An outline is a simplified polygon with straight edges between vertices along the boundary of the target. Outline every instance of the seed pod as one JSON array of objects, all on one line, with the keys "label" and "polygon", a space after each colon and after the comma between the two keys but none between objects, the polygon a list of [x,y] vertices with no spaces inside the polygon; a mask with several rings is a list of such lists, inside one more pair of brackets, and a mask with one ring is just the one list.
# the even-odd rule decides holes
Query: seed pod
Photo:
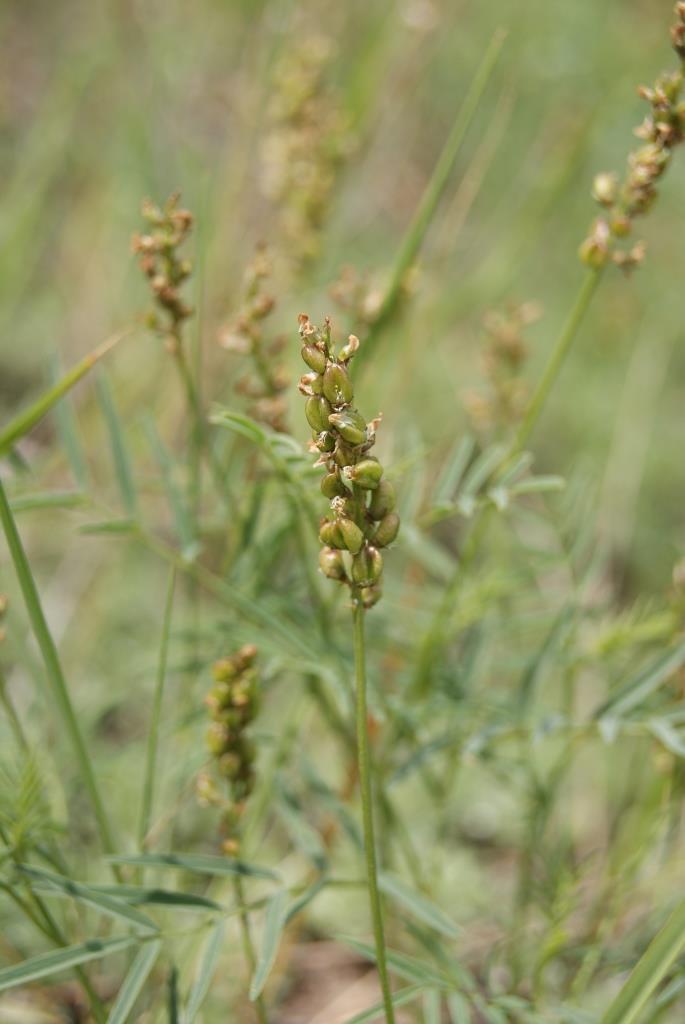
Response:
[{"label": "seed pod", "polygon": [[327,546],[340,549],[346,547],[338,523],[330,520],[324,520],[320,526],[319,535],[321,541]]},{"label": "seed pod", "polygon": [[347,489],[337,473],[328,473],[321,481],[320,488],[324,496],[331,499],[337,496],[344,497],[348,495]]},{"label": "seed pod", "polygon": [[326,368],[327,358],[326,353],[316,346],[309,344],[304,344],[301,350],[301,354],[304,361],[312,370],[318,374],[323,374]]},{"label": "seed pod", "polygon": [[339,529],[343,539],[345,547],[353,554],[357,554],[360,550],[364,541],[364,536],[360,528],[350,519],[344,518],[338,521]]},{"label": "seed pod", "polygon": [[346,370],[338,364],[333,362],[329,362],[323,376],[323,392],[326,398],[335,406],[347,405],[352,400],[353,394],[352,385]]},{"label": "seed pod", "polygon": [[209,752],[213,757],[220,757],[224,752],[229,739],[229,735],[226,726],[218,722],[214,722],[207,731],[206,740],[206,745]]},{"label": "seed pod", "polygon": [[374,544],[379,547],[385,547],[392,543],[396,538],[400,527],[400,519],[397,513],[392,512],[385,515],[380,522],[374,536]]},{"label": "seed pod", "polygon": [[218,767],[220,772],[226,779],[233,780],[239,778],[242,766],[240,755],[236,752],[232,751],[228,751],[219,758]]},{"label": "seed pod", "polygon": [[313,440],[318,450],[322,452],[331,452],[334,450],[336,442],[335,435],[329,431],[323,431],[322,433],[313,433]]},{"label": "seed pod", "polygon": [[339,467],[343,468],[352,464],[355,457],[355,453],[353,449],[342,443],[341,439],[338,439],[335,449],[334,460]]},{"label": "seed pod", "polygon": [[367,438],[366,424],[362,416],[355,409],[348,409],[340,413],[331,413],[328,417],[328,422],[341,436],[344,440],[353,445],[357,446],[363,444]]},{"label": "seed pod", "polygon": [[354,583],[363,588],[370,587],[380,579],[383,561],[380,552],[374,547],[367,545],[354,557],[352,564],[352,579]]},{"label": "seed pod", "polygon": [[306,396],[321,395],[323,388],[323,378],[320,374],[314,373],[304,374],[300,379],[299,386],[300,392]]},{"label": "seed pod", "polygon": [[375,459],[367,458],[347,468],[345,475],[354,483],[365,489],[373,490],[377,488],[380,482],[383,473],[383,469],[379,462]]},{"label": "seed pod", "polygon": [[380,584],[378,582],[371,587],[362,588],[360,595],[364,608],[369,609],[375,605],[379,601],[382,596],[382,590]]},{"label": "seed pod", "polygon": [[375,520],[381,520],[390,512],[394,509],[396,502],[394,487],[390,481],[383,479],[372,493],[368,511],[371,517]]},{"label": "seed pod", "polygon": [[305,415],[312,429],[318,433],[322,432],[327,430],[329,423],[329,416],[332,411],[330,404],[325,397],[320,396],[309,397],[305,405]]},{"label": "seed pod", "polygon": [[339,580],[343,580],[346,575],[342,552],[328,547],[323,547],[319,554],[319,566],[324,575],[332,579]]}]

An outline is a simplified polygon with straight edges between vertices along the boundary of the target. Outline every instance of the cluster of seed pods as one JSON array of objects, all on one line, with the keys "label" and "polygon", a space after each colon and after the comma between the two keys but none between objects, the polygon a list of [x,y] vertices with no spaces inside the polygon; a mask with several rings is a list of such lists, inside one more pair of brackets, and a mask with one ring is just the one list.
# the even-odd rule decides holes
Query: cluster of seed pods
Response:
[{"label": "cluster of seed pods", "polygon": [[320,522],[320,538],[323,545],[319,558],[320,568],[326,576],[349,586],[355,599],[369,609],[380,599],[383,562],[381,550],[395,540],[401,523],[395,509],[395,495],[393,485],[383,478],[383,467],[377,459],[369,454],[374,444],[379,419],[367,423],[353,404],[353,389],[347,366],[360,345],[358,339],[352,334],[336,356],[331,340],[331,325],[327,318],[323,328],[316,327],[304,313],[299,319],[299,329],[302,342],[302,358],[311,371],[301,378],[300,390],[306,398],[305,414],[312,431],[312,447],[319,455],[317,464],[325,467],[326,473],[321,482],[322,493],[330,500],[330,513]]}]

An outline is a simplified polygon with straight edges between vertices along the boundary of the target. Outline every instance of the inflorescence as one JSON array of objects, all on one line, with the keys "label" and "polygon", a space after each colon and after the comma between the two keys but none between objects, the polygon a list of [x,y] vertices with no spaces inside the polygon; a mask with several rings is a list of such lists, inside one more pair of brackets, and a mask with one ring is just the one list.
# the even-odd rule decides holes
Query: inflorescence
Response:
[{"label": "inflorescence", "polygon": [[[221,809],[222,848],[227,855],[236,856],[240,850],[240,824],[255,781],[255,748],[246,733],[258,710],[258,675],[254,664],[258,649],[253,645],[245,645],[233,656],[221,659],[213,667],[214,685],[205,699],[212,721],[207,736],[207,745],[213,765],[198,777],[197,786],[198,799],[205,805],[212,805]],[[222,792],[220,782],[227,783],[227,792]]]},{"label": "inflorescence", "polygon": [[601,173],[594,178],[593,197],[606,210],[603,215],[594,221],[589,235],[580,247],[580,257],[587,265],[599,269],[610,261],[625,270],[631,270],[644,260],[645,243],[638,241],[629,249],[619,247],[618,243],[630,235],[634,219],[648,211],[657,197],[657,183],[670,163],[672,152],[685,138],[685,103],[681,98],[685,76],[685,2],[678,2],[675,8],[676,20],[671,29],[672,44],[681,61],[681,69],[661,75],[652,87],[640,87],[638,94],[651,105],[651,112],[635,132],[646,144],[629,155],[627,172],[623,183],[612,173]]},{"label": "inflorescence", "polygon": [[374,444],[381,417],[367,423],[353,404],[353,389],[347,367],[359,347],[359,340],[352,334],[336,357],[331,340],[331,324],[327,317],[323,328],[316,327],[305,314],[299,316],[299,330],[302,341],[302,358],[311,371],[300,378],[300,391],[306,397],[305,414],[312,431],[312,449],[320,454],[317,464],[326,468],[326,474],[321,483],[321,491],[330,501],[330,515],[320,521],[320,539],[324,545],[319,556],[320,568],[326,576],[349,586],[354,600],[361,601],[365,608],[371,608],[380,598],[383,561],[380,549],[392,543],[397,535],[400,523],[395,507],[395,495],[393,485],[383,477],[383,466],[369,453]]},{"label": "inflorescence", "polygon": [[182,323],[193,314],[193,309],[185,302],[180,293],[180,287],[192,273],[192,265],[189,260],[180,256],[179,251],[192,230],[193,218],[190,212],[179,207],[180,194],[174,193],[163,206],[159,207],[147,199],[143,204],[141,213],[150,227],[147,233],[134,235],[132,239],[132,251],[138,255],[140,267],[147,278],[158,310],[151,312],[148,318],[148,325],[167,339],[168,346],[175,351],[180,345],[180,335]]}]

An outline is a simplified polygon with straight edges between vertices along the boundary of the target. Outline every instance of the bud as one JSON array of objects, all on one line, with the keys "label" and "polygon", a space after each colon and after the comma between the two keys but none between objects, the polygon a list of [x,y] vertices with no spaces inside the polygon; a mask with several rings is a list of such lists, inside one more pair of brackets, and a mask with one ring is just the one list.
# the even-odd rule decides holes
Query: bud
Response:
[{"label": "bud", "polygon": [[344,546],[352,553],[355,554],[360,551],[364,540],[364,536],[361,529],[350,519],[345,518],[338,521],[338,526],[344,542]]},{"label": "bud", "polygon": [[337,580],[343,580],[346,575],[342,552],[328,547],[323,547],[319,554],[319,566],[323,574],[329,578]]},{"label": "bud", "polygon": [[325,431],[329,424],[329,416],[332,411],[330,404],[324,396],[314,396],[309,398],[305,404],[305,415],[312,429],[318,433]]},{"label": "bud", "polygon": [[400,519],[396,512],[392,512],[385,515],[379,524],[373,539],[375,544],[379,547],[385,547],[392,543],[396,538],[400,527]]},{"label": "bud", "polygon": [[309,344],[304,344],[301,350],[301,354],[304,361],[316,374],[323,374],[326,368],[327,358],[326,353],[315,345]]},{"label": "bud", "polygon": [[352,579],[355,584],[363,588],[370,587],[380,579],[383,561],[380,552],[374,547],[367,545],[354,557],[352,564]]},{"label": "bud", "polygon": [[323,377],[323,394],[333,406],[347,405],[353,398],[353,389],[347,371],[337,363],[329,362]]},{"label": "bud", "polygon": [[372,519],[377,520],[381,520],[390,512],[395,508],[396,500],[394,487],[388,480],[382,479],[377,487],[372,493],[368,511]]},{"label": "bud", "polygon": [[345,476],[349,478],[353,483],[365,489],[374,490],[378,487],[383,473],[383,469],[379,462],[374,459],[368,458],[362,460],[354,465],[347,467],[345,471]]},{"label": "bud", "polygon": [[602,205],[607,206],[612,206],[616,200],[618,191],[618,180],[616,174],[604,172],[596,175],[593,182],[592,191],[593,198]]},{"label": "bud", "polygon": [[340,413],[331,413],[328,417],[328,422],[341,436],[346,441],[355,446],[359,446],[367,440],[366,424],[361,415],[355,409],[348,409]]},{"label": "bud", "polygon": [[343,548],[346,546],[338,523],[330,520],[324,520],[320,526],[319,537],[323,544],[333,548]]}]

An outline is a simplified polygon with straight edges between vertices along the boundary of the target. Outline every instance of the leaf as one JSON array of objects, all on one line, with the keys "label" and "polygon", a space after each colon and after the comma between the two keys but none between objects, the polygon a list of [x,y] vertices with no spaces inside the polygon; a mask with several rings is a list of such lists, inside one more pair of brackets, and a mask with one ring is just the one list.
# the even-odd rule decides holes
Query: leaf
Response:
[{"label": "leaf", "polygon": [[276,957],[282,934],[286,923],[288,898],[286,890],[280,888],[271,898],[267,905],[263,938],[260,953],[252,981],[250,986],[249,997],[252,1001],[256,1000],[262,992]]},{"label": "leaf", "polygon": [[657,658],[645,669],[610,696],[594,713],[594,719],[602,718],[611,712],[614,717],[622,715],[632,710],[649,697],[685,663],[685,640],[674,648]]},{"label": "leaf", "polygon": [[[381,1000],[368,1009],[346,1020],[345,1024],[366,1024],[379,1018],[384,1016],[384,1005]],[[423,986],[409,986],[392,994],[392,1002],[393,1006],[402,1006],[414,1000],[423,990]]]},{"label": "leaf", "polygon": [[226,857],[200,854],[155,854],[145,854],[108,856],[110,863],[163,868],[178,868],[202,874],[217,875],[243,875],[279,881],[279,876],[269,869]]},{"label": "leaf", "polygon": [[382,874],[379,878],[380,889],[388,896],[393,898],[418,919],[441,933],[454,938],[459,936],[459,929],[442,910],[425,897],[417,892],[400,880],[393,876]]},{"label": "leaf", "polygon": [[125,1024],[132,1010],[145,982],[153,967],[161,949],[161,942],[153,941],[139,951],[119,991],[108,1018],[107,1024]]},{"label": "leaf", "polygon": [[282,792],[279,799],[276,803],[276,810],[283,820],[295,844],[319,871],[325,870],[328,860],[327,855],[320,835],[309,823],[286,792]]},{"label": "leaf", "polygon": [[469,435],[465,435],[456,443],[448,456],[435,488],[433,500],[436,505],[443,505],[451,502],[475,449],[475,439]]},{"label": "leaf", "polygon": [[[453,980],[427,963],[407,954],[390,949],[386,949],[386,958],[388,966],[396,974],[405,980],[415,982],[423,988],[431,987],[435,988],[448,989],[455,986]],[[350,937],[342,936],[337,936],[338,941],[343,942],[372,962],[376,963],[376,952],[373,946]]]},{"label": "leaf", "polygon": [[131,332],[130,328],[111,337],[86,356],[70,370],[51,388],[42,395],[26,410],[10,422],[0,433],[0,456],[4,455],[44,417],[48,411],[120,341]]},{"label": "leaf", "polygon": [[182,550],[187,556],[197,548],[195,539],[192,520],[183,495],[177,483],[175,476],[176,465],[169,454],[160,437],[154,420],[147,418],[144,424],[149,443],[160,470],[176,532]]},{"label": "leaf", "polygon": [[[87,486],[88,470],[86,458],[79,436],[78,426],[72,401],[59,401],[55,407],[55,418],[58,435],[63,446],[76,483],[81,490],[86,490]],[[55,357],[51,362],[50,373],[50,379],[53,386],[59,382],[60,376],[59,360]]]},{"label": "leaf", "polygon": [[108,378],[102,372],[98,377],[96,384],[99,404],[107,426],[115,470],[123,505],[130,519],[136,519],[137,499],[132,469],[128,455],[122,422],[118,413]]},{"label": "leaf", "polygon": [[441,1006],[441,995],[439,991],[433,990],[429,990],[424,993],[423,1006],[423,1018],[424,1024],[441,1024],[442,1019]]},{"label": "leaf", "polygon": [[172,907],[192,911],[205,910],[222,911],[221,905],[204,896],[172,890],[139,886],[119,885],[110,886],[90,886],[91,891],[112,895],[122,901],[134,906],[143,905],[155,905]]},{"label": "leaf", "polygon": [[85,963],[89,961],[96,960],[113,953],[119,952],[138,944],[139,939],[131,936],[106,940],[95,939],[37,956],[18,964],[0,970],[0,991],[26,984]]},{"label": "leaf", "polygon": [[14,497],[9,501],[13,513],[46,509],[74,508],[86,503],[88,499],[86,495],[77,491],[66,491],[64,492],[50,492],[21,495]]},{"label": "leaf", "polygon": [[685,739],[669,722],[664,719],[650,719],[647,724],[647,728],[664,747],[679,757],[685,757]]},{"label": "leaf", "polygon": [[200,960],[199,969],[191,990],[183,1019],[183,1024],[192,1024],[208,993],[214,974],[223,939],[224,926],[223,921],[219,921],[213,930],[205,946]]},{"label": "leaf", "polygon": [[54,873],[21,864],[17,868],[33,880],[34,887],[69,897],[94,908],[110,916],[121,919],[150,931],[159,931],[157,925],[149,918],[126,903],[108,894],[92,889],[85,885]]},{"label": "leaf", "polygon": [[470,1006],[464,996],[459,993],[452,993],[447,996],[447,1003],[451,1024],[471,1024],[472,1018]]},{"label": "leaf", "polygon": [[134,520],[126,518],[115,519],[99,521],[83,524],[79,528],[79,532],[85,534],[101,534],[112,533],[123,534],[133,532],[136,528],[136,524]]},{"label": "leaf", "polygon": [[628,979],[600,1020],[600,1024],[634,1024],[654,991],[685,947],[685,899],[677,906],[650,944],[634,968]]},{"label": "leaf", "polygon": [[485,449],[472,465],[464,479],[460,494],[464,497],[475,497],[482,486],[500,464],[505,453],[504,448],[500,445],[494,445]]}]

